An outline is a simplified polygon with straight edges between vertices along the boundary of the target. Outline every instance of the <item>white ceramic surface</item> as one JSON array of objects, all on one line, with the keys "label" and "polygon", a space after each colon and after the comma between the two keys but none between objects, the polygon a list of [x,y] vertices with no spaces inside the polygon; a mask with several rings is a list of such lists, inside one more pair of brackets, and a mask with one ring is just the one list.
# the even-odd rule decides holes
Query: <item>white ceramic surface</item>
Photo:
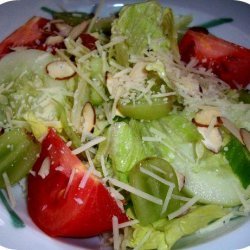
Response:
[{"label": "white ceramic surface", "polygon": [[[17,206],[16,210],[27,226],[23,229],[17,229],[12,226],[9,216],[0,201],[0,246],[11,249],[24,250],[65,250],[92,249],[100,249],[100,242],[98,237],[90,239],[54,239],[47,236],[38,229],[32,222],[27,213],[24,195],[21,191],[19,186],[15,186],[15,196],[17,200]],[[242,2],[227,0],[170,0],[161,2],[168,6],[172,7],[177,14],[192,14],[194,17],[193,25],[201,23],[219,17],[233,17],[235,22],[210,29],[210,32],[233,42],[237,43],[250,48],[250,6]],[[40,10],[40,6],[48,6],[55,9],[65,8],[67,10],[90,11],[93,7],[96,1],[86,0],[20,0],[7,3],[0,6],[0,41],[21,24],[34,15],[39,15],[48,16]],[[206,235],[206,237],[198,238],[188,237],[177,245],[178,248],[193,250],[232,250],[250,246],[250,219],[236,220],[228,226],[211,235]],[[108,12],[117,11],[123,3],[130,3],[136,1],[112,0],[106,0],[105,7],[101,15],[108,15]]]}]

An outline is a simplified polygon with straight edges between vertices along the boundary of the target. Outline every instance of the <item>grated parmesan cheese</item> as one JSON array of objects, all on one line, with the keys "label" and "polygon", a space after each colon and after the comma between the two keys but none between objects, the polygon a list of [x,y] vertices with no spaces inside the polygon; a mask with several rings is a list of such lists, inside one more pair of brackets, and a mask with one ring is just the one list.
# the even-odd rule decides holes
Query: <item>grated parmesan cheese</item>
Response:
[{"label": "grated parmesan cheese", "polygon": [[94,175],[100,178],[102,177],[102,175],[100,171],[96,170],[92,159],[91,158],[89,151],[90,150],[86,150],[86,155],[89,165],[93,170],[92,171],[93,175]]},{"label": "grated parmesan cheese", "polygon": [[45,177],[49,174],[50,170],[50,158],[48,157],[46,157],[42,163],[40,168],[38,172],[38,175],[42,177],[42,179],[47,178]]},{"label": "grated parmesan cheese", "polygon": [[63,166],[59,166],[54,169],[57,171],[63,171],[64,169],[64,167]]},{"label": "grated parmesan cheese", "polygon": [[199,197],[195,196],[192,198],[185,204],[177,210],[174,212],[168,215],[169,220],[173,219],[183,214],[192,206],[199,200]]},{"label": "grated parmesan cheese", "polygon": [[114,185],[123,189],[140,197],[156,204],[161,205],[163,204],[163,200],[156,197],[142,191],[125,183],[124,183],[112,178],[108,178],[106,179]]},{"label": "grated parmesan cheese", "polygon": [[84,189],[91,174],[94,170],[93,166],[90,166],[85,173],[79,185],[79,188]]},{"label": "grated parmesan cheese", "polygon": [[244,196],[240,191],[234,184],[233,187],[234,188],[236,193],[239,198],[240,202],[241,202],[244,209],[244,212],[250,212],[250,204],[248,204],[248,203]]},{"label": "grated parmesan cheese", "polygon": [[94,146],[95,145],[96,145],[104,141],[105,140],[107,139],[104,137],[97,137],[87,143],[73,150],[72,153],[75,155],[79,154]]},{"label": "grated parmesan cheese", "polygon": [[111,196],[117,200],[122,200],[120,201],[125,200],[124,196],[118,191],[112,187],[108,187],[108,189],[111,194]]},{"label": "grated parmesan cheese", "polygon": [[200,229],[195,233],[196,235],[207,234],[207,233],[212,232],[218,229],[219,229],[229,223],[230,220],[238,216],[233,210],[232,212],[226,215],[221,218],[210,224],[206,227]]},{"label": "grated parmesan cheese", "polygon": [[112,219],[113,236],[113,240],[114,242],[113,247],[114,245],[114,250],[119,250],[120,248],[120,238],[119,233],[118,220],[117,216],[113,216]]},{"label": "grated parmesan cheese", "polygon": [[10,203],[11,207],[14,208],[16,207],[16,201],[12,191],[12,187],[11,186],[10,181],[6,172],[5,171],[2,175],[3,179],[6,189]]},{"label": "grated parmesan cheese", "polygon": [[85,202],[80,198],[76,198],[75,196],[74,200],[75,200],[77,204],[81,205]]},{"label": "grated parmesan cheese", "polygon": [[172,182],[170,182],[161,177],[146,169],[142,167],[140,167],[140,171],[145,174],[153,178],[166,185],[173,188],[175,187],[175,184]]},{"label": "grated parmesan cheese", "polygon": [[89,167],[85,173],[79,185],[79,189],[80,188],[84,189],[90,176],[95,170],[95,168],[92,160],[90,156],[88,151],[86,151],[86,155],[89,163]]},{"label": "grated parmesan cheese", "polygon": [[100,158],[102,170],[104,177],[107,177],[108,176],[108,172],[106,167],[105,164],[105,160],[103,154]]},{"label": "grated parmesan cheese", "polygon": [[99,0],[98,3],[98,4],[95,11],[94,16],[91,21],[89,25],[86,33],[91,33],[91,31],[97,19],[100,15],[104,5],[104,0]]},{"label": "grated parmesan cheese", "polygon": [[172,198],[178,200],[185,201],[189,201],[190,199],[190,198],[178,195],[172,194]]},{"label": "grated parmesan cheese", "polygon": [[118,224],[118,228],[121,229],[127,227],[129,227],[135,225],[139,223],[139,220],[138,220],[134,219],[136,220],[132,220],[122,223]]},{"label": "grated parmesan cheese", "polygon": [[65,199],[71,186],[73,181],[76,169],[74,168],[72,168],[68,183],[67,182],[67,186],[65,190],[63,198],[64,197]]},{"label": "grated parmesan cheese", "polygon": [[167,211],[168,205],[171,199],[172,194],[174,189],[174,186],[169,186],[169,188],[165,199],[162,207],[161,215],[162,215]]}]

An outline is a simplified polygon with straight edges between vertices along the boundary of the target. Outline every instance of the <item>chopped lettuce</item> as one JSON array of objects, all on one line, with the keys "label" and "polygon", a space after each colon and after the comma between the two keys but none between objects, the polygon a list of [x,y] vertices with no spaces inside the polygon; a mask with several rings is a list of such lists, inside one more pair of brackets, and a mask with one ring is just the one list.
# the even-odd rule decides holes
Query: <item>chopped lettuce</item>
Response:
[{"label": "chopped lettuce", "polygon": [[229,213],[229,209],[223,208],[222,206],[214,205],[208,205],[204,206],[200,206],[193,209],[186,214],[178,218],[174,219],[170,221],[166,219],[162,219],[150,225],[144,227],[138,224],[133,226],[133,230],[127,236],[124,240],[127,242],[127,246],[133,248],[139,245],[141,245],[140,249],[143,250],[156,249],[169,250],[178,240],[184,236],[189,235],[206,226],[211,222],[224,216]]},{"label": "chopped lettuce", "polygon": [[127,182],[128,180],[128,175],[130,171],[137,161],[142,160],[145,156],[141,139],[139,134],[135,127],[132,128],[130,125],[124,122],[118,122],[113,124],[110,128],[110,146],[108,152],[110,158],[112,163],[112,167],[117,177],[121,180]]},{"label": "chopped lettuce", "polygon": [[115,57],[118,63],[122,65],[128,65],[130,55],[140,55],[149,50],[159,51],[160,50],[169,50],[172,46],[177,54],[177,37],[174,25],[174,20],[172,12],[170,9],[165,9],[155,1],[148,1],[148,2],[129,5],[125,6],[119,14],[119,18],[114,21],[112,25],[112,37],[124,36],[127,39],[122,43],[118,44],[115,48]]},{"label": "chopped lettuce", "polygon": [[[72,93],[68,88],[68,81],[61,80],[61,81],[52,79],[46,72],[46,65],[51,62],[59,58],[46,52],[35,50],[25,50],[11,53],[3,58],[0,63],[0,74],[1,76],[0,83],[2,90],[1,94],[5,97],[6,102],[0,104],[0,108],[6,116],[8,118],[0,121],[3,123],[3,127],[14,127],[25,126],[25,120],[32,127],[32,131],[39,136],[41,127],[34,126],[34,121],[36,120],[43,121],[48,127],[51,123],[53,127],[60,126],[59,115],[57,111],[57,106],[56,102],[61,103],[66,108],[68,108],[68,100]],[[34,131],[37,127],[39,131]]]},{"label": "chopped lettuce", "polygon": [[175,21],[173,13],[171,9],[167,8],[164,11],[162,22],[162,26],[164,31],[164,33],[167,37],[169,41],[170,45],[169,45],[173,53],[173,55],[177,57],[178,58],[180,57],[179,53],[178,44],[178,37],[177,30],[175,27],[174,21]]},{"label": "chopped lettuce", "polygon": [[44,122],[36,118],[34,114],[32,113],[28,113],[24,115],[25,120],[27,121],[30,126],[31,129],[33,134],[38,141],[41,141],[47,133],[48,132],[48,128],[44,123]]},{"label": "chopped lettuce", "polygon": [[202,151],[198,149],[201,142],[201,137],[194,125],[179,113],[170,115],[164,118],[147,122],[132,120],[128,123],[116,123],[111,126],[112,131],[110,134],[111,137],[106,156],[110,159],[112,167],[118,178],[127,182],[128,175],[135,163],[147,157],[158,157],[167,160],[175,170],[185,176],[185,181],[184,190],[187,195],[192,196],[196,195],[200,198],[200,202],[207,204],[210,203],[231,206],[239,205],[241,202],[235,188],[239,190],[246,197],[250,197],[250,188],[245,190],[236,176],[233,172],[227,160],[222,152],[215,154],[202,146]]},{"label": "chopped lettuce", "polygon": [[76,130],[80,132],[82,130],[81,123],[82,113],[84,104],[89,100],[89,93],[90,91],[86,82],[80,79],[79,80],[77,83],[77,87],[74,93],[74,100],[71,115],[71,120],[72,124]]}]

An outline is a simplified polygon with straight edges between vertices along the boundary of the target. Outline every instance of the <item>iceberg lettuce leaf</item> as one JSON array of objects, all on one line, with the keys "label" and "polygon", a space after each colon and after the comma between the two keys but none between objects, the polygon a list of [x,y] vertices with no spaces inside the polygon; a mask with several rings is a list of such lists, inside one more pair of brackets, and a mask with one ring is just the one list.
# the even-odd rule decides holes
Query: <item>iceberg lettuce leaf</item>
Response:
[{"label": "iceberg lettuce leaf", "polygon": [[224,216],[229,213],[229,209],[216,205],[206,205],[204,206],[200,206],[193,209],[188,213],[178,218],[172,220],[162,219],[150,225],[146,226],[142,226],[138,224],[133,226],[133,233],[128,234],[128,238],[124,238],[127,242],[127,246],[133,248],[141,244],[141,242],[147,238],[143,245],[141,246],[140,250],[155,249],[162,249],[166,250],[171,249],[176,242],[183,237],[191,234],[202,228],[206,227],[208,224]]},{"label": "iceberg lettuce leaf", "polygon": [[172,47],[176,48],[177,45],[176,34],[174,26],[174,20],[172,12],[170,9],[165,9],[155,1],[147,1],[149,2],[135,4],[124,7],[120,13],[119,18],[114,21],[112,25],[112,37],[125,36],[126,40],[115,47],[115,55],[116,59],[120,64],[124,65],[128,65],[129,55],[140,55],[149,50],[159,51],[160,50],[168,50]]}]

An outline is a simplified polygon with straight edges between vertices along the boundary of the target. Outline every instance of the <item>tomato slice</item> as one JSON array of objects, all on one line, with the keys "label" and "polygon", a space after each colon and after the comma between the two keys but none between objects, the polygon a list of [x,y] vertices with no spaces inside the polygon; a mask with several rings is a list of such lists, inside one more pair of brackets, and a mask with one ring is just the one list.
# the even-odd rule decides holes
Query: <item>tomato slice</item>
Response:
[{"label": "tomato slice", "polygon": [[207,69],[211,68],[213,72],[221,79],[227,83],[231,88],[236,88],[241,89],[246,87],[250,82],[250,73],[249,69],[250,61],[250,49],[245,48],[241,46],[234,44],[219,38],[213,35],[204,33],[198,30],[194,30],[190,29],[185,34],[180,42],[179,46],[181,57],[184,62],[189,62],[192,57],[194,57],[199,61],[199,65],[201,65]]},{"label": "tomato slice", "polygon": [[[64,43],[62,42],[56,44],[52,46],[52,45],[49,46],[45,44],[47,38],[52,35],[57,35],[58,31],[54,25],[51,26],[51,29],[47,30],[46,26],[50,20],[46,19],[42,17],[35,16],[33,17],[15,31],[0,43],[0,59],[7,54],[13,51],[12,48],[19,47],[25,47],[29,49],[35,49],[49,51],[54,54],[56,48],[65,48]],[[80,36],[82,40],[82,44],[91,50],[96,49],[95,43],[97,39],[89,34],[81,34]]]},{"label": "tomato slice", "polygon": [[95,41],[96,43],[97,39],[89,34],[88,33],[84,33],[80,35],[81,41],[82,39],[82,44],[91,50],[95,50],[96,48]]},{"label": "tomato slice", "polygon": [[[83,237],[95,236],[104,232],[112,230],[112,217],[117,215],[119,223],[124,222],[128,220],[126,216],[117,205],[117,203],[103,184],[95,176],[91,175],[83,189],[79,187],[81,181],[87,170],[83,164],[71,151],[60,137],[51,129],[42,143],[42,150],[40,156],[35,164],[33,168],[35,175],[29,175],[28,180],[28,212],[35,223],[46,233],[52,236]],[[49,159],[50,165],[50,169],[47,176],[43,179],[38,173],[45,159]],[[70,176],[72,181],[69,186]]]},{"label": "tomato slice", "polygon": [[33,17],[29,20],[23,25],[16,30],[0,43],[0,58],[12,51],[11,48],[16,47],[24,46],[30,48],[34,48],[34,49],[39,47],[41,43],[43,43],[48,35],[44,33],[44,28],[46,24],[47,24],[49,20],[44,18],[38,17]]}]

